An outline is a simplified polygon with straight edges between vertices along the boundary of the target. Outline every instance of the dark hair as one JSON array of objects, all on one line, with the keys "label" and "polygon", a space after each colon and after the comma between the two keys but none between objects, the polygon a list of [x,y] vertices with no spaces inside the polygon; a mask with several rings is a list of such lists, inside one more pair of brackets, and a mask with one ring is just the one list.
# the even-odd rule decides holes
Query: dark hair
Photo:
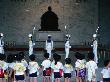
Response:
[{"label": "dark hair", "polygon": [[85,55],[83,54],[81,54],[81,59],[80,57],[81,60],[85,59]]},{"label": "dark hair", "polygon": [[14,55],[10,54],[7,56],[7,63],[12,63],[14,59]]},{"label": "dark hair", "polygon": [[82,54],[78,52],[76,52],[75,55],[76,58],[81,60],[82,58]]},{"label": "dark hair", "polygon": [[18,54],[14,55],[16,56],[16,61],[21,61],[22,59],[22,57]]},{"label": "dark hair", "polygon": [[70,58],[66,58],[65,61],[66,64],[71,64],[71,59]]},{"label": "dark hair", "polygon": [[31,61],[35,61],[35,55],[33,54],[29,56],[29,57]]},{"label": "dark hair", "polygon": [[0,60],[5,60],[6,59],[6,55],[4,54],[0,54]]},{"label": "dark hair", "polygon": [[93,60],[94,58],[94,54],[95,53],[92,52],[88,53],[88,58],[89,60]]},{"label": "dark hair", "polygon": [[109,64],[110,60],[106,60],[105,59],[104,64],[105,67]]},{"label": "dark hair", "polygon": [[47,60],[49,57],[49,53],[45,53],[44,56]]},{"label": "dark hair", "polygon": [[56,66],[57,62],[61,60],[61,56],[57,54],[56,55],[56,56],[54,60],[55,60],[55,64]]},{"label": "dark hair", "polygon": [[56,58],[58,54],[56,53],[53,54],[53,58],[55,61],[55,57]]}]

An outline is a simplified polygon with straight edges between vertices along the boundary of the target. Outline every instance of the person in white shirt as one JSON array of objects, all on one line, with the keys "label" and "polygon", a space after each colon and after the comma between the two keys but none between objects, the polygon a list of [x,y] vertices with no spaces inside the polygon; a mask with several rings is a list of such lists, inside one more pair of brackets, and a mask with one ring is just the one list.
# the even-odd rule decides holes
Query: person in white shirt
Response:
[{"label": "person in white shirt", "polygon": [[110,82],[110,60],[106,60],[105,62],[104,60],[104,66],[105,66],[101,72],[101,76],[102,80],[101,82]]},{"label": "person in white shirt", "polygon": [[97,52],[98,43],[96,37],[98,36],[95,34],[93,34],[93,44],[91,46],[93,47],[94,59],[95,62],[98,63],[98,59]]},{"label": "person in white shirt", "polygon": [[29,57],[31,61],[29,63],[29,67],[28,65],[29,72],[30,82],[32,82],[34,79],[34,82],[37,82],[37,76],[39,73],[38,72],[40,68],[38,64],[35,60],[35,55],[33,55],[29,56]]},{"label": "person in white shirt", "polygon": [[70,39],[70,35],[67,34],[66,37],[65,48],[65,52],[66,54],[65,59],[68,58],[70,49],[71,48],[69,40]]},{"label": "person in white shirt", "polygon": [[84,55],[78,52],[76,52],[75,55],[76,59],[77,59],[75,63],[75,67],[76,77],[76,82],[81,82],[85,81],[86,71],[86,65],[84,57]]},{"label": "person in white shirt", "polygon": [[26,75],[25,70],[26,72],[26,67],[24,65],[21,61],[22,58],[21,57],[18,53],[16,56],[16,61],[13,67],[14,71],[14,81],[18,82],[21,81],[25,81],[26,79]]},{"label": "person in white shirt", "polygon": [[73,66],[71,64],[71,59],[70,58],[66,58],[65,61],[64,70],[63,68],[64,74],[65,82],[70,82],[71,76],[72,71],[73,73]]},{"label": "person in white shirt", "polygon": [[30,34],[28,35],[29,39],[29,56],[33,54],[33,49],[35,44],[32,39],[32,34]]},{"label": "person in white shirt", "polygon": [[96,70],[98,67],[95,61],[94,60],[94,54],[92,52],[88,54],[88,58],[89,60],[86,64],[87,73],[88,79],[89,82],[95,82],[96,78]]},{"label": "person in white shirt", "polygon": [[24,52],[19,52],[19,54],[21,57],[21,61],[27,69],[28,65],[28,64],[26,60],[25,61],[25,56]]},{"label": "person in white shirt", "polygon": [[24,52],[19,52],[19,56],[21,56],[21,64],[22,62],[25,67],[26,67],[26,71],[24,72],[26,72],[26,76],[28,76],[28,64],[25,58],[25,56]]},{"label": "person in white shirt", "polygon": [[55,61],[55,62],[52,69],[53,69],[55,82],[60,82],[60,79],[63,75],[63,64],[59,61],[61,60],[61,56],[56,54]]},{"label": "person in white shirt", "polygon": [[8,80],[9,82],[13,82],[14,80],[14,75],[13,77],[14,73],[13,67],[15,63],[14,62],[14,55],[13,54],[9,54],[7,57],[8,70]]},{"label": "person in white shirt", "polygon": [[0,33],[0,53],[3,54],[4,54],[4,44],[3,37],[3,33]]},{"label": "person in white shirt", "polygon": [[8,64],[4,61],[6,57],[6,55],[4,54],[0,54],[0,82],[2,82],[3,78],[4,80],[4,82],[6,82],[8,78],[7,75]]},{"label": "person in white shirt", "polygon": [[[57,54],[55,52],[53,55],[53,59],[51,65],[51,69],[52,69],[54,69],[54,64],[55,66],[54,62],[55,64],[55,59],[57,56]],[[53,70],[52,71],[52,73],[51,78],[52,82],[54,82],[54,74]]]},{"label": "person in white shirt", "polygon": [[46,40],[45,48],[47,52],[48,54],[49,52],[49,58],[51,59],[52,52],[53,48],[53,41],[51,35],[48,35],[48,40]]},{"label": "person in white shirt", "polygon": [[45,53],[44,55],[45,59],[42,63],[41,66],[42,64],[43,74],[43,82],[46,82],[46,78],[48,82],[50,82],[51,70],[51,61],[47,58],[49,58],[49,53]]}]

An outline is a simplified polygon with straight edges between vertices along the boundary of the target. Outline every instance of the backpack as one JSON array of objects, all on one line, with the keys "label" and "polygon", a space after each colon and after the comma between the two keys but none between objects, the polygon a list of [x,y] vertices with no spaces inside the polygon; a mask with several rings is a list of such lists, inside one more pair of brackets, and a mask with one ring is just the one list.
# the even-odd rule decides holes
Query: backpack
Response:
[{"label": "backpack", "polygon": [[46,75],[51,75],[51,68],[46,68]]},{"label": "backpack", "polygon": [[4,78],[4,71],[1,67],[0,70],[0,78]]}]

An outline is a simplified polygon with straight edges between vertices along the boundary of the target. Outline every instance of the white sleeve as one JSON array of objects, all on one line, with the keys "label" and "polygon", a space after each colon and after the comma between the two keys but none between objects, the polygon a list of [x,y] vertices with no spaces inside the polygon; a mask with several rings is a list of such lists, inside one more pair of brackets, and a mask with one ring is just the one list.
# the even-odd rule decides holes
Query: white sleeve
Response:
[{"label": "white sleeve", "polygon": [[3,68],[4,70],[8,69],[8,64],[6,63],[4,63],[4,67]]},{"label": "white sleeve", "polygon": [[98,67],[96,63],[95,64],[95,69],[99,68]]},{"label": "white sleeve", "polygon": [[61,64],[61,69],[64,69],[62,62]]},{"label": "white sleeve", "polygon": [[44,62],[45,64],[44,60],[41,65],[44,66]]},{"label": "white sleeve", "polygon": [[101,74],[104,74],[104,68],[101,72]]},{"label": "white sleeve", "polygon": [[51,42],[52,46],[52,50],[53,48],[53,41]]},{"label": "white sleeve", "polygon": [[80,67],[80,63],[76,61],[75,66],[75,68],[79,68]]}]

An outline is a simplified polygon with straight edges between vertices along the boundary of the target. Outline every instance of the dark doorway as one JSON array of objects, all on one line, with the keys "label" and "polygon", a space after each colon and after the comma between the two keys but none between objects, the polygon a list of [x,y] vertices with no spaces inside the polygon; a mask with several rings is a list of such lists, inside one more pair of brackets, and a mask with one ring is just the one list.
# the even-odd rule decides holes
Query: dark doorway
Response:
[{"label": "dark doorway", "polygon": [[43,14],[41,18],[41,29],[38,31],[60,31],[60,29],[58,29],[58,16],[53,12],[51,7],[49,5],[48,10],[48,11]]}]

